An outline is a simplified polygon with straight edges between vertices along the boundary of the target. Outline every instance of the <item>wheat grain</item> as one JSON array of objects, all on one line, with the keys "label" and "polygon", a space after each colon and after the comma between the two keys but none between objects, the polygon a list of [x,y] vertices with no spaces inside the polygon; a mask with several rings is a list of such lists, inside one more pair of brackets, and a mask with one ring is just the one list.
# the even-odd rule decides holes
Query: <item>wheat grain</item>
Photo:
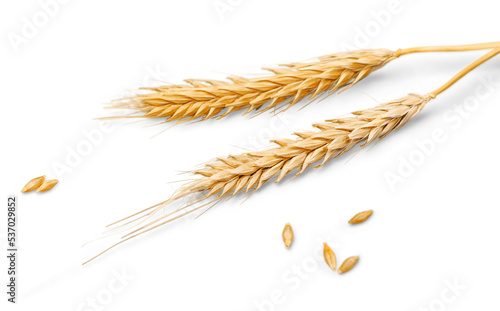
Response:
[{"label": "wheat grain", "polygon": [[188,121],[200,118],[205,119],[216,117],[222,118],[235,111],[246,110],[245,114],[259,109],[263,112],[270,109],[278,109],[285,106],[292,106],[308,95],[311,100],[328,91],[331,93],[352,86],[373,72],[399,56],[399,53],[384,49],[373,49],[339,53],[324,56],[313,62],[305,63],[293,63],[274,69],[265,69],[273,72],[271,76],[248,79],[240,77],[227,77],[231,82],[208,80],[185,80],[189,85],[173,85],[157,87],[146,87],[141,89],[151,91],[146,94],[140,94],[113,102],[108,108],[116,108],[131,109],[142,114],[138,116],[125,116],[111,117],[102,119],[131,118],[164,118],[168,121]]},{"label": "wheat grain", "polygon": [[46,175],[35,178],[34,178],[27,183],[21,190],[23,193],[32,191],[41,186],[44,181],[46,176],[44,176]]},{"label": "wheat grain", "polygon": [[354,224],[358,224],[363,222],[367,220],[372,214],[374,212],[371,210],[367,210],[369,211],[365,211],[358,213],[349,220],[348,223]]},{"label": "wheat grain", "polygon": [[285,226],[284,231],[283,229],[282,237],[286,247],[289,248],[292,243],[294,238],[294,234],[291,226],[288,222]]},{"label": "wheat grain", "polygon": [[324,248],[323,251],[324,258],[328,266],[334,271],[336,270],[337,262],[336,256],[335,255],[331,248],[329,247],[327,243],[323,243]]},{"label": "wheat grain", "polygon": [[51,179],[53,180],[48,180],[44,182],[41,185],[36,191],[37,192],[44,192],[52,189],[58,182],[58,180],[56,179]]},{"label": "wheat grain", "polygon": [[350,271],[358,261],[360,257],[356,256],[352,256],[344,260],[344,261],[341,265],[338,270],[339,275],[340,274]]}]

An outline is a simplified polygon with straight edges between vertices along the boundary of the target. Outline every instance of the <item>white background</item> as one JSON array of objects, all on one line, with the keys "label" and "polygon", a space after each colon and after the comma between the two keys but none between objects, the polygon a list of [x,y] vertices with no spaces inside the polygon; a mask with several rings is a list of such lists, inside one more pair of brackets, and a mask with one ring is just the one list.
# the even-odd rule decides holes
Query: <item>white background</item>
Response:
[{"label": "white background", "polygon": [[[484,0],[471,2],[416,0],[310,1],[213,1],[66,1],[25,42],[15,47],[11,42],[12,34],[21,35],[25,23],[44,13],[39,1],[3,1],[0,8],[1,157],[2,205],[8,194],[19,195],[19,304],[7,304],[4,284],[0,300],[11,310],[414,310],[492,310],[499,307],[500,274],[498,180],[500,169],[497,138],[500,92],[500,58],[487,62],[429,104],[420,116],[373,147],[344,155],[317,171],[309,170],[299,178],[268,185],[243,202],[244,196],[220,204],[199,218],[178,221],[119,247],[86,267],[80,264],[111,243],[108,239],[82,248],[82,244],[99,235],[105,225],[168,198],[186,175],[178,174],[212,158],[242,151],[236,147],[264,149],[268,137],[291,137],[292,131],[312,129],[310,124],[332,118],[413,92],[423,94],[435,89],[484,52],[409,55],[400,58],[341,95],[336,95],[299,111],[304,101],[280,118],[267,113],[254,118],[235,114],[228,118],[174,127],[156,136],[169,125],[149,126],[159,122],[116,121],[89,153],[60,178],[59,184],[50,192],[21,194],[20,189],[29,179],[41,175],[56,178],[55,163],[66,165],[69,152],[87,140],[85,133],[99,131],[99,117],[118,113],[102,109],[104,104],[142,85],[157,85],[162,81],[178,83],[187,78],[223,78],[228,74],[261,74],[259,67],[302,60],[338,51],[344,47],[397,49],[415,46],[475,43],[499,40],[498,4]],[[361,260],[352,271],[342,276],[330,271],[318,253],[324,240],[329,242],[340,260],[358,254]],[[356,227],[346,224],[352,215],[367,208],[375,211],[369,221]],[[292,223],[296,238],[289,251],[283,245],[280,234],[286,222]],[[2,207],[0,231],[2,254],[5,247],[5,211]],[[392,173],[404,180],[391,188],[385,177]],[[6,259],[1,255],[1,283],[6,283]],[[424,141],[434,148],[424,156],[418,143]],[[429,144],[434,131],[441,131],[445,139]],[[401,173],[400,169],[407,161],[413,169]],[[458,288],[451,292],[448,284],[458,282]],[[127,280],[120,282],[116,275],[125,273]],[[99,306],[88,304],[93,298]]]}]

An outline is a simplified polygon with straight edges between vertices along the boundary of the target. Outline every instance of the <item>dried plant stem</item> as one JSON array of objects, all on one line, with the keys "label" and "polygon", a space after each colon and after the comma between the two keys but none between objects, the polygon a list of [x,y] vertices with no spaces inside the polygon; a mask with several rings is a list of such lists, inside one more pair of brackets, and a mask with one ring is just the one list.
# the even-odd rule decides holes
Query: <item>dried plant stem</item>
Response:
[{"label": "dried plant stem", "polygon": [[484,55],[470,64],[439,88],[429,94],[436,96],[446,90],[471,71],[477,67],[495,56],[500,53],[500,47],[498,47]]},{"label": "dried plant stem", "polygon": [[[304,172],[311,164],[321,161],[318,167],[350,150],[357,145],[365,146],[384,137],[403,126],[418,114],[428,102],[453,84],[470,71],[499,53],[500,48],[496,48],[472,63],[440,88],[425,95],[412,94],[380,105],[369,109],[353,112],[353,116],[337,119],[328,120],[324,123],[314,124],[318,131],[314,131],[295,133],[299,138],[294,140],[288,139],[274,140],[278,147],[260,152],[251,152],[217,159],[206,164],[204,168],[192,172],[201,178],[182,186],[166,201],[134,214],[138,219],[146,217],[140,224],[150,220],[122,237],[121,241],[90,260],[92,260],[115,246],[174,220],[193,212],[224,197],[230,198],[239,192],[247,192],[259,189],[274,176],[277,183],[286,175],[295,170],[296,176]],[[194,204],[213,196],[217,197],[212,202],[187,210],[188,205],[152,220],[164,207],[172,202],[190,195],[198,195]],[[122,220],[130,220],[130,216]]]},{"label": "dried plant stem", "polygon": [[401,55],[405,55],[414,53],[431,52],[453,52],[474,51],[479,50],[492,49],[500,47],[500,42],[489,42],[485,43],[462,45],[438,46],[412,47],[414,48],[401,49]]}]

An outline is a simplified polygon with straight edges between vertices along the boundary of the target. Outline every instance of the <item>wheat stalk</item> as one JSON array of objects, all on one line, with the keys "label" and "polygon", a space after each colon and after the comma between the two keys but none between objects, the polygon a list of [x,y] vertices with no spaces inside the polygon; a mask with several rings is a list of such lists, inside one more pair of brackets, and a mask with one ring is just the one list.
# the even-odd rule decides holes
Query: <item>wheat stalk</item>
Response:
[{"label": "wheat stalk", "polygon": [[228,77],[229,82],[221,81],[188,79],[186,85],[172,85],[156,87],[142,87],[150,93],[136,95],[118,100],[111,104],[106,108],[123,109],[130,109],[141,115],[126,115],[103,118],[101,119],[144,118],[164,118],[166,122],[174,121],[181,122],[199,119],[222,118],[235,111],[246,110],[245,114],[258,110],[262,112],[272,109],[288,108],[308,96],[311,101],[327,91],[331,94],[337,91],[347,89],[401,55],[423,52],[448,51],[460,51],[484,49],[500,46],[499,42],[454,46],[422,47],[395,50],[375,49],[338,53],[320,57],[316,61],[307,63],[293,63],[274,69],[265,69],[273,72],[271,76],[248,79],[240,77]]},{"label": "wheat stalk", "polygon": [[[400,128],[416,116],[426,105],[429,101],[444,91],[473,69],[496,55],[500,52],[500,48],[497,48],[472,63],[438,89],[425,95],[412,94],[377,106],[369,109],[353,112],[350,117],[329,120],[313,125],[318,131],[294,133],[299,137],[293,140],[289,139],[273,140],[278,146],[265,151],[244,153],[239,155],[220,158],[206,164],[204,168],[192,172],[202,177],[178,189],[170,199],[121,220],[110,225],[121,223],[117,228],[142,219],[135,227],[136,229],[123,236],[122,240],[86,262],[89,262],[115,246],[204,207],[225,197],[231,197],[238,193],[257,190],[274,177],[277,183],[291,172],[296,170],[296,176],[303,173],[311,164],[322,161],[315,167],[320,167],[332,159],[340,156],[357,145],[366,146]],[[197,199],[194,204],[216,195],[215,200],[189,210],[187,205],[179,209],[153,219],[164,207],[174,201],[190,195],[195,195]],[[123,223],[126,219],[130,222]]]}]

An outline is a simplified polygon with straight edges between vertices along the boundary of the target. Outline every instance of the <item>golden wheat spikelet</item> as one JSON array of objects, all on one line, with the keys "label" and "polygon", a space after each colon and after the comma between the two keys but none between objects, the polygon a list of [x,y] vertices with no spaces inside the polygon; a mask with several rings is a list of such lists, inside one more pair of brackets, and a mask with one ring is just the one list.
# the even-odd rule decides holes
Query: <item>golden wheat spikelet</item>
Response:
[{"label": "golden wheat spikelet", "polygon": [[399,53],[384,49],[373,49],[339,53],[323,56],[312,62],[304,63],[294,63],[271,69],[264,69],[273,72],[270,76],[248,79],[240,77],[227,77],[231,81],[198,80],[188,79],[186,85],[172,85],[156,87],[145,87],[140,89],[151,91],[146,94],[139,94],[116,101],[107,108],[118,108],[131,109],[142,114],[138,116],[123,116],[111,117],[106,119],[127,118],[163,118],[167,121],[188,121],[200,118],[204,120],[215,117],[222,118],[235,111],[246,110],[245,114],[257,110],[265,111],[294,105],[308,95],[311,100],[328,91],[331,93],[352,86],[373,72],[399,56]]},{"label": "golden wheat spikelet", "polygon": [[272,140],[279,146],[269,150],[219,158],[213,162],[206,164],[204,168],[193,172],[203,178],[201,178],[181,189],[180,193],[185,195],[208,190],[206,197],[220,193],[219,197],[244,191],[257,190],[273,177],[277,176],[276,182],[280,181],[293,170],[298,169],[296,176],[300,174],[312,164],[321,160],[320,166],[330,160],[343,154],[361,142],[365,142],[363,146],[387,135],[405,124],[419,113],[424,106],[433,97],[430,95],[422,96],[415,94],[411,94],[405,97],[383,104],[371,109],[354,112],[352,117],[331,120],[312,125],[320,131],[299,132],[293,133],[299,137],[294,140]]}]

